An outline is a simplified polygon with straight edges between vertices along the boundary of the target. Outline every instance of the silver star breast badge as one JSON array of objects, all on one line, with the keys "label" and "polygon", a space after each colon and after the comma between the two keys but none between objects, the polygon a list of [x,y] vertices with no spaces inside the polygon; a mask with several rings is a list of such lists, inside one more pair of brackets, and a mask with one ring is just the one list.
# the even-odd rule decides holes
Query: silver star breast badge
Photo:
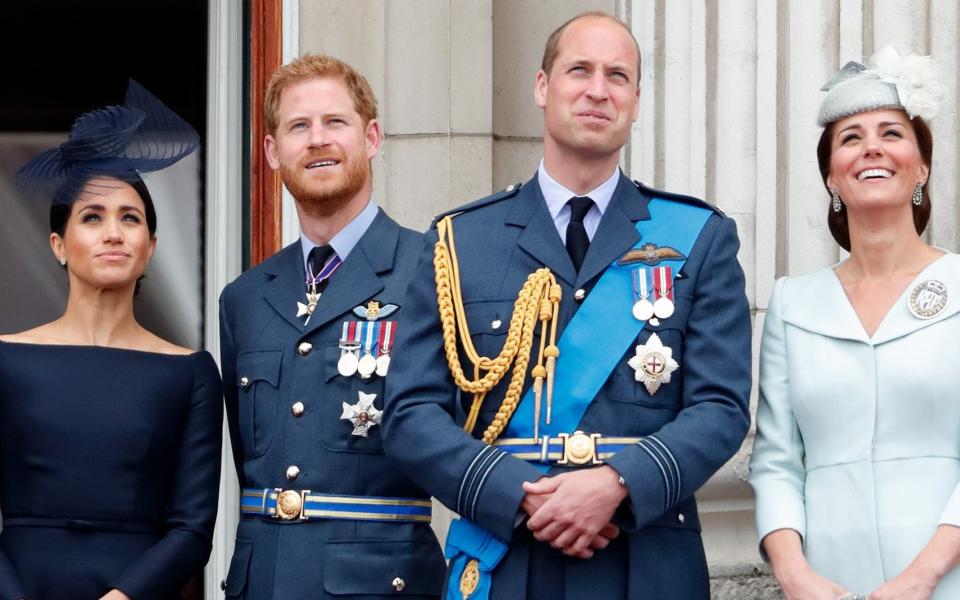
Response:
[{"label": "silver star breast badge", "polygon": [[371,427],[380,424],[382,412],[374,407],[374,401],[377,395],[359,392],[359,399],[357,403],[353,405],[343,402],[343,411],[340,419],[349,421],[354,427],[352,436],[368,437],[368,432]]},{"label": "silver star breast badge", "polygon": [[652,333],[645,344],[636,345],[635,356],[628,360],[628,365],[635,370],[635,380],[644,384],[649,394],[653,395],[659,388],[662,383],[669,383],[671,379],[671,373],[680,366],[672,356],[672,348],[663,345],[657,334]]}]

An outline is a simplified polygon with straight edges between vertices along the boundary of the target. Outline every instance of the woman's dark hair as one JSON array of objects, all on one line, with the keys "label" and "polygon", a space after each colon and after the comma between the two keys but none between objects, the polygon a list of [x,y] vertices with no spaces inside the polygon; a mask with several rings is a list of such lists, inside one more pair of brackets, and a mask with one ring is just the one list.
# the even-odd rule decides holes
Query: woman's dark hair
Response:
[{"label": "woman's dark hair", "polygon": [[[141,178],[126,182],[139,194],[144,206],[144,213],[149,233],[151,238],[155,236],[157,227],[157,217],[155,207],[148,189]],[[68,204],[55,202],[50,207],[50,231],[64,237],[67,223],[71,214],[76,197],[73,202]],[[145,276],[141,276],[136,283],[134,294],[135,296],[139,294],[141,283]]]},{"label": "woman's dark hair", "polygon": [[[923,200],[919,206],[911,204],[915,227],[918,234],[922,234],[929,222],[931,210],[930,180],[932,172],[932,163],[933,141],[930,128],[920,116],[908,120],[915,134],[921,158],[928,169],[928,178],[922,192]],[[832,150],[832,141],[834,129],[836,122],[828,124],[824,129],[817,144],[817,156],[819,168],[823,182],[829,196],[830,192],[827,180],[829,175]],[[850,251],[850,237],[846,209],[834,213],[829,201],[827,205],[828,219],[828,227],[835,241],[846,251]]]}]

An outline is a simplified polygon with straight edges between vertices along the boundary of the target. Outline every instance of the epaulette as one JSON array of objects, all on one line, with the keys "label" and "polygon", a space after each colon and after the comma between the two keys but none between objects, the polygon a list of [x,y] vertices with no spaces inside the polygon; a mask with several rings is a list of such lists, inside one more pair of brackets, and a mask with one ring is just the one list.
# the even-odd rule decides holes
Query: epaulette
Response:
[{"label": "epaulette", "polygon": [[654,188],[643,183],[638,180],[633,180],[634,184],[641,193],[649,197],[655,197],[682,202],[708,209],[725,218],[725,213],[717,206],[695,197]]},{"label": "epaulette", "polygon": [[431,229],[436,227],[436,223],[443,218],[449,215],[456,216],[494,203],[514,196],[518,193],[523,184],[521,183],[508,185],[505,189],[456,208],[451,209],[435,216],[431,225]]}]

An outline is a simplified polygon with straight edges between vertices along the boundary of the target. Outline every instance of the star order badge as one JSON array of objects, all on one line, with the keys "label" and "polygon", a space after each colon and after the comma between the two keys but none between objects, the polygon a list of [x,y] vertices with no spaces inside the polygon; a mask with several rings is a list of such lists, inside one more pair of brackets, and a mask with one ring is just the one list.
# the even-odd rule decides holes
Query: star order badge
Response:
[{"label": "star order badge", "polygon": [[353,405],[343,402],[343,411],[341,416],[341,420],[348,420],[354,427],[352,434],[353,436],[368,437],[369,428],[380,424],[382,412],[374,407],[374,401],[377,395],[359,392],[359,399],[357,403]]},{"label": "star order badge", "polygon": [[645,344],[636,345],[635,356],[629,359],[628,364],[635,372],[636,381],[642,382],[649,394],[653,395],[659,388],[661,384],[670,382],[672,372],[680,366],[672,356],[672,348],[663,345],[657,334],[652,333]]},{"label": "star order badge", "polygon": [[317,304],[321,295],[313,291],[307,291],[306,296],[307,304],[297,301],[297,319],[306,315],[305,325],[309,323],[310,318],[315,310]]}]

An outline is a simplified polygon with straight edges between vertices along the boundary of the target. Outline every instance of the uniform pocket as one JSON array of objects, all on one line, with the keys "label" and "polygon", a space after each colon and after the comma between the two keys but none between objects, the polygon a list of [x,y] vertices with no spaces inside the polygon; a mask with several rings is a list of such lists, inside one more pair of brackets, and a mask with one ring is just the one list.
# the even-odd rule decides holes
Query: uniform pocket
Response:
[{"label": "uniform pocket", "polygon": [[[682,395],[683,351],[687,316],[689,312],[689,299],[682,298],[677,302],[674,314],[655,325],[647,322],[629,347],[608,380],[607,393],[612,400],[661,409],[678,410],[682,407]],[[652,393],[648,387],[647,382],[660,381]],[[638,353],[637,346],[643,346]],[[634,365],[629,364],[634,359]]]},{"label": "uniform pocket", "polygon": [[272,438],[278,403],[279,380],[283,354],[282,350],[242,351],[237,357],[237,379],[240,431],[245,453],[248,458],[262,455],[268,448]]},{"label": "uniform pocket", "polygon": [[241,599],[244,597],[243,593],[246,587],[249,564],[252,552],[252,541],[237,539],[234,552],[226,580],[225,591],[226,598],[232,598]]},{"label": "uniform pocket", "polygon": [[443,585],[446,565],[436,545],[432,543],[407,541],[398,542],[378,541],[334,541],[326,543],[323,572],[323,586],[326,592],[333,596],[366,595],[439,597]]},{"label": "uniform pocket", "polygon": [[[500,353],[503,348],[513,313],[514,301],[493,300],[468,303],[464,306],[473,344],[479,355],[494,358]],[[464,364],[465,372],[472,373]]]},{"label": "uniform pocket", "polygon": [[[323,412],[320,419],[320,442],[326,449],[336,452],[343,452],[369,454],[383,454],[382,431],[382,414],[384,398],[384,377],[374,375],[365,379],[356,374],[346,377],[338,374],[336,366],[341,354],[338,343],[325,348],[325,389],[323,393],[324,400],[317,409]],[[366,421],[355,422],[344,418],[345,409],[350,417],[361,418],[359,414],[368,401],[372,410],[367,411]],[[365,422],[369,425],[364,427],[366,435],[362,435],[358,426]]]}]

